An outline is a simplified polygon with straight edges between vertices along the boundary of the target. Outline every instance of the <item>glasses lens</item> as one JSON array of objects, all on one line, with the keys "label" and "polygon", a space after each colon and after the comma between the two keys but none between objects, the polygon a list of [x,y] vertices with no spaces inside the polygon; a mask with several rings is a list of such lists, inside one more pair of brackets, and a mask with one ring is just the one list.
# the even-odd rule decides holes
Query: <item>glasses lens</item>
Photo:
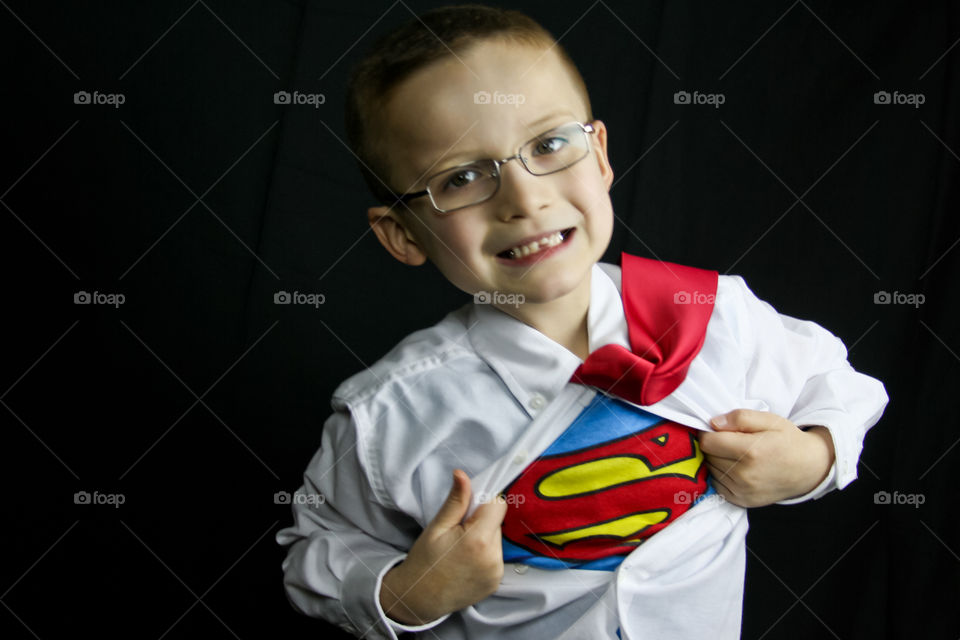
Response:
[{"label": "glasses lens", "polygon": [[585,157],[589,151],[587,135],[577,122],[550,130],[525,145],[521,152],[522,160],[530,172],[536,175],[542,175],[558,171],[570,166]]},{"label": "glasses lens", "polygon": [[490,197],[497,189],[499,179],[496,171],[496,167],[492,161],[480,161],[448,170],[431,178],[427,184],[427,188],[436,208],[444,212],[478,203]]}]

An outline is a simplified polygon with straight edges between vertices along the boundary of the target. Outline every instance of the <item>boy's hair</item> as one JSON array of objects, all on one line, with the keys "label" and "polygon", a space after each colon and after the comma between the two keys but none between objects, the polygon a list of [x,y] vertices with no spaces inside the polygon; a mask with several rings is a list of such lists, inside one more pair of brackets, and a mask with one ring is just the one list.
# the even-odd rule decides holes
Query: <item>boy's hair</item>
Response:
[{"label": "boy's hair", "polygon": [[383,122],[384,108],[393,90],[416,71],[443,57],[460,54],[471,46],[483,40],[499,38],[512,43],[555,50],[566,68],[587,109],[588,120],[593,120],[587,90],[581,75],[567,53],[546,29],[521,12],[473,4],[438,8],[425,13],[378,40],[370,51],[353,69],[348,82],[345,110],[346,131],[350,145],[358,158],[361,171],[370,190],[382,204],[393,204],[393,194],[384,186],[391,178],[385,155],[378,148],[378,139],[382,136],[377,124]]}]

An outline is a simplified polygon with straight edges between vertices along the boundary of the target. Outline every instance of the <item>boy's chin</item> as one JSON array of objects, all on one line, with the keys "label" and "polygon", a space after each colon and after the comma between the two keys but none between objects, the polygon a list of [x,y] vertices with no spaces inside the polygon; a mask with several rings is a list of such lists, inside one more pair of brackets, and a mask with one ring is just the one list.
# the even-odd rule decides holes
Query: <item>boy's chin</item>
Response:
[{"label": "boy's chin", "polygon": [[559,277],[559,274],[551,274],[540,283],[531,282],[529,286],[518,292],[525,296],[525,302],[529,304],[547,304],[561,300],[575,293],[578,288],[582,285],[585,277],[589,277],[589,273],[585,274],[576,274],[581,277],[572,277],[574,274],[569,274],[565,277]]}]

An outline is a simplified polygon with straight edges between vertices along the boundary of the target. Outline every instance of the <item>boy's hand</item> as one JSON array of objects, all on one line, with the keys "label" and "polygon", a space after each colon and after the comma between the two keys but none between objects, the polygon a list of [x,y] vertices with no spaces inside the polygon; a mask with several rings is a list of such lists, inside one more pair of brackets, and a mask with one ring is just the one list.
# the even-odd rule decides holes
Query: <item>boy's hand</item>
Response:
[{"label": "boy's hand", "polygon": [[699,442],[717,490],[726,500],[745,507],[762,506],[804,494],[816,487],[826,476],[835,459],[831,436],[825,427],[816,426],[804,432],[788,419],[769,412],[739,409],[714,418],[711,422],[717,431],[699,433]]},{"label": "boy's hand", "polygon": [[478,602],[494,592],[498,587],[504,571],[500,526],[506,514],[507,504],[501,499],[480,505],[471,517],[461,523],[470,503],[471,491],[470,480],[464,471],[458,469],[453,472],[453,486],[441,509],[416,540],[405,560],[391,569],[384,577],[379,597],[384,612],[392,619],[405,624],[423,624]]}]

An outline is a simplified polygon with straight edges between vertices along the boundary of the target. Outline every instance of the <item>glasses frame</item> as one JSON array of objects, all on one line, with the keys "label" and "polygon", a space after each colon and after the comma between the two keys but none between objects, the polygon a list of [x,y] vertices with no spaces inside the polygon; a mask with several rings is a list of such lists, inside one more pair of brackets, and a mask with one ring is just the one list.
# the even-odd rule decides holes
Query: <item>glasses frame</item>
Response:
[{"label": "glasses frame", "polygon": [[429,186],[421,191],[399,194],[390,192],[395,201],[394,206],[399,203],[407,204],[412,199],[428,196],[431,206],[437,214],[445,214],[482,203],[494,197],[499,190],[502,181],[500,169],[503,165],[512,160],[518,159],[526,171],[535,176],[549,175],[569,168],[589,155],[589,137],[587,138],[588,144],[587,152],[577,160],[561,168],[543,173],[535,173],[525,162],[521,152],[527,145],[541,138],[549,132],[574,124],[578,125],[583,132],[588,135],[597,132],[592,123],[582,123],[578,121],[573,121],[555,126],[534,137],[522,143],[515,154],[498,160],[490,158],[475,160],[448,168],[429,176],[425,182],[429,182],[438,176],[455,170],[482,162],[491,162],[495,165],[492,177],[497,177],[496,187],[490,195],[479,201],[449,209],[442,209],[437,206]]}]

